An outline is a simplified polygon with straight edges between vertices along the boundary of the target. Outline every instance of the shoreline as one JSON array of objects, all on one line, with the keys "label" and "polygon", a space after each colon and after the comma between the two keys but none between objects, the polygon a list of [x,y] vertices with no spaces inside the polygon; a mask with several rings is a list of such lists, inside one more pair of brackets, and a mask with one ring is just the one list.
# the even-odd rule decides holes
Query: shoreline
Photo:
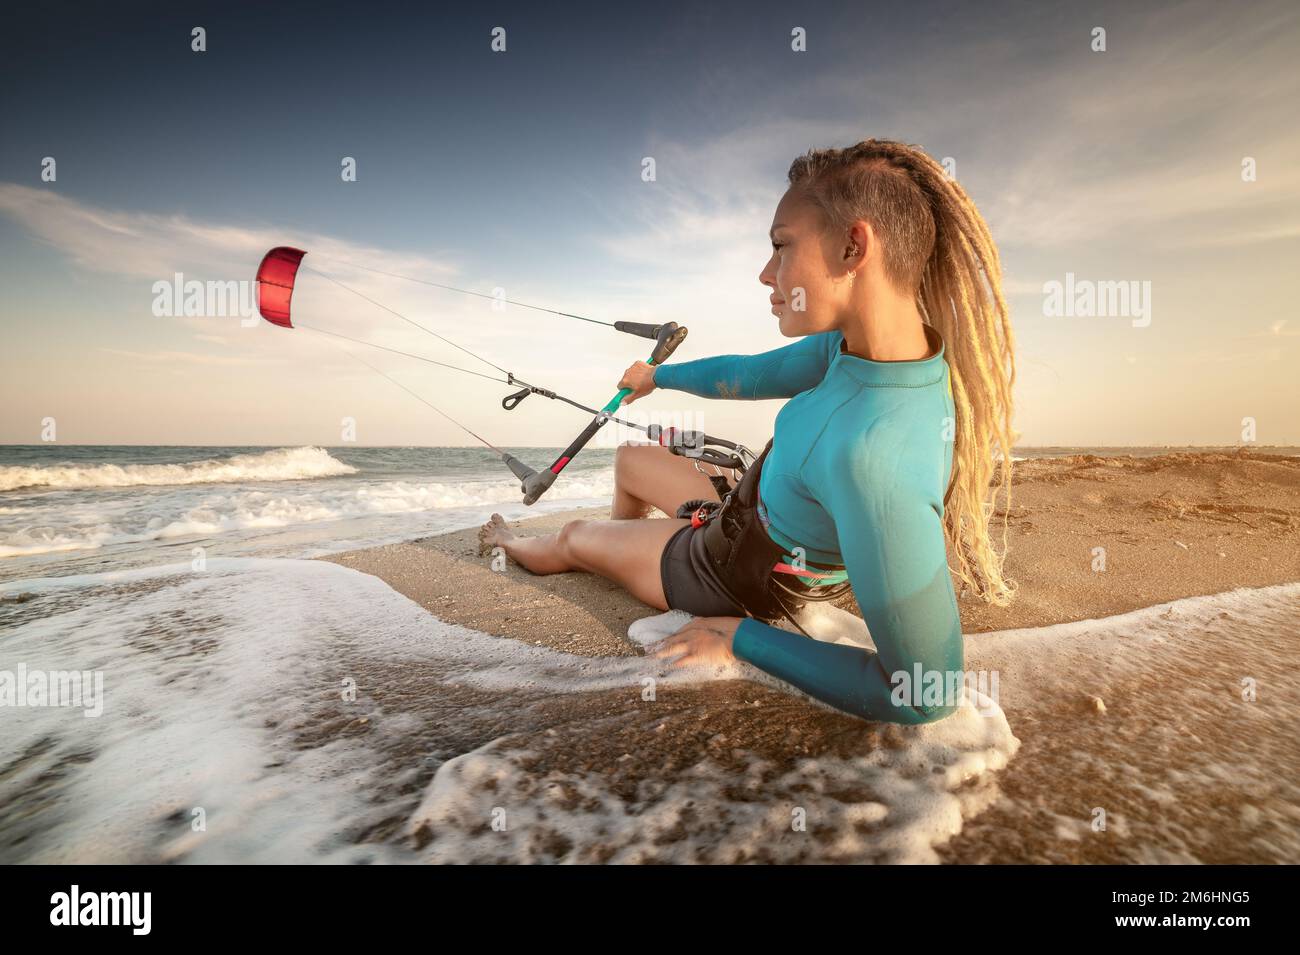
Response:
[{"label": "shoreline", "polygon": [[[1000,535],[1002,514],[1007,514],[1008,575],[1018,583],[1017,597],[1006,607],[994,607],[957,592],[964,634],[1042,626],[1108,617],[1184,598],[1300,581],[1300,458],[1244,452],[1180,452],[1148,458],[1077,455],[1015,463],[1010,512],[995,511],[994,533]],[[532,626],[529,641],[580,654],[638,653],[626,638],[626,625],[657,612],[605,579],[577,572],[538,577],[511,563],[498,574],[478,552],[477,526],[434,536],[318,557],[372,574],[442,619],[498,636],[515,636],[520,622]],[[570,519],[609,519],[607,506],[565,510],[509,524],[530,534],[553,533]],[[858,615],[851,595],[835,605]]]}]

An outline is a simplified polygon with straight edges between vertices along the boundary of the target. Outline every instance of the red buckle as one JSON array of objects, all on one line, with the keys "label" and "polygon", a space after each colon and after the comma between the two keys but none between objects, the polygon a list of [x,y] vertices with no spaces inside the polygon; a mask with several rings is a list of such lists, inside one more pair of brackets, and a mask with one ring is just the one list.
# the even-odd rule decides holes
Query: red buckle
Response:
[{"label": "red buckle", "polygon": [[705,511],[705,506],[701,506],[692,513],[691,522],[692,528],[698,528],[704,525],[705,521],[702,516]]}]

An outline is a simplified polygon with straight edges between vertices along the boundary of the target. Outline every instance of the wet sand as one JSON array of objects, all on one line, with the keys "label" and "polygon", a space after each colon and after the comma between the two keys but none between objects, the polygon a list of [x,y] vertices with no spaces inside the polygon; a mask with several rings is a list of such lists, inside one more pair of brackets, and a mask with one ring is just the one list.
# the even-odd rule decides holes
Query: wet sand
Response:
[{"label": "wet sand", "polygon": [[[1290,614],[1300,609],[1291,591],[1272,596],[1269,618],[1243,633],[1230,612],[1195,606],[1107,626],[1087,624],[1045,645],[1038,635],[1001,632],[1110,617],[1184,598],[1300,581],[1300,459],[1258,453],[1195,452],[1144,459],[1085,455],[1018,463],[1009,518],[1009,572],[1020,588],[1013,606],[993,609],[966,597],[959,599],[967,645],[967,667],[1001,671],[1003,711],[1022,748],[996,778],[975,781],[983,790],[951,839],[937,839],[942,862],[1294,861],[1300,822],[1296,785],[1300,746],[1287,726],[1300,700],[1290,672],[1300,650]],[[630,623],[658,613],[603,579],[576,572],[537,578],[512,563],[497,572],[478,552],[476,527],[436,537],[335,555],[331,561],[376,576],[444,621],[582,656],[635,656],[642,651],[626,634]],[[538,775],[571,767],[623,779],[631,788],[711,756],[750,752],[788,770],[808,754],[888,748],[899,727],[872,726],[747,679],[671,689],[670,708],[649,721],[609,698],[610,734],[548,753],[540,732],[531,743]],[[572,517],[607,518],[607,509],[592,508],[516,523],[526,533],[550,533]],[[1243,703],[1237,686],[1245,675],[1260,684],[1259,699]],[[689,719],[661,719],[668,712],[688,714]],[[584,712],[605,705],[588,697]]]}]

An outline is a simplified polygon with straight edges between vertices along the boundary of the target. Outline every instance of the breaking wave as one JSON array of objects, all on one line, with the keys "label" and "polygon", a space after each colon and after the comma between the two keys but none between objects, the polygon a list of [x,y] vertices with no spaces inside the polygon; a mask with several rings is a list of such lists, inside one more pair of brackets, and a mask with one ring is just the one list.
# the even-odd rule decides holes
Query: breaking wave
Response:
[{"label": "breaking wave", "polygon": [[173,464],[97,464],[85,466],[70,464],[31,467],[13,466],[0,468],[0,491],[45,487],[57,489],[70,489],[303,480],[356,474],[356,469],[332,457],[325,449],[317,447],[277,448],[259,453],[238,454],[228,457]]}]

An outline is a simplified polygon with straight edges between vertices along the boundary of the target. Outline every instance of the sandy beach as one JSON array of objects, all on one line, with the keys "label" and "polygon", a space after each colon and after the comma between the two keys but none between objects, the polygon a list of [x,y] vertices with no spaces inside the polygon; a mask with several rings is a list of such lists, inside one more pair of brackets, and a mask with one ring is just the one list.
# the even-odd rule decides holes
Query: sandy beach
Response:
[{"label": "sandy beach", "polygon": [[[947,817],[925,814],[924,833],[902,829],[906,839],[927,844],[933,856],[894,846],[899,827],[836,813],[851,805],[886,805],[896,817],[908,803],[858,793],[851,768],[912,747],[917,730],[862,723],[760,680],[730,678],[663,685],[652,708],[623,689],[574,694],[539,704],[549,717],[531,726],[525,711],[500,746],[527,754],[475,781],[458,766],[456,783],[495,793],[531,791],[548,779],[581,804],[579,776],[595,776],[641,826],[670,807],[672,820],[635,859],[649,861],[1233,862],[1300,862],[1300,744],[1288,724],[1300,697],[1292,668],[1300,655],[1300,570],[1300,459],[1262,452],[1184,452],[1145,458],[1084,455],[1018,462],[1009,517],[1009,572],[1020,588],[1013,606],[998,609],[960,598],[968,668],[999,672],[1001,708],[1014,741],[972,762],[938,759],[955,768],[936,795],[955,800]],[[582,658],[636,657],[643,651],[627,629],[658,613],[603,579],[576,572],[539,578],[512,564],[497,572],[478,551],[475,527],[451,533],[324,558],[376,577],[444,622]],[[808,824],[811,840],[799,847],[750,825],[740,839],[735,781],[748,776],[751,788],[818,792],[820,825]],[[598,827],[574,833],[573,821],[538,825],[537,838],[554,844],[523,857],[591,861],[617,858],[626,838]],[[705,763],[727,766],[727,795],[712,806],[696,785],[685,809],[671,806],[673,789]],[[438,808],[436,779],[421,809],[406,823],[417,844],[435,843],[462,809]],[[526,533],[548,533],[572,518],[606,518],[607,509],[587,508],[516,523]],[[556,732],[565,714],[591,726],[593,713],[605,717],[600,735]],[[462,844],[468,858],[509,858]],[[798,779],[809,756],[821,760],[816,771]],[[1254,699],[1244,699],[1242,680],[1257,688]]]}]

